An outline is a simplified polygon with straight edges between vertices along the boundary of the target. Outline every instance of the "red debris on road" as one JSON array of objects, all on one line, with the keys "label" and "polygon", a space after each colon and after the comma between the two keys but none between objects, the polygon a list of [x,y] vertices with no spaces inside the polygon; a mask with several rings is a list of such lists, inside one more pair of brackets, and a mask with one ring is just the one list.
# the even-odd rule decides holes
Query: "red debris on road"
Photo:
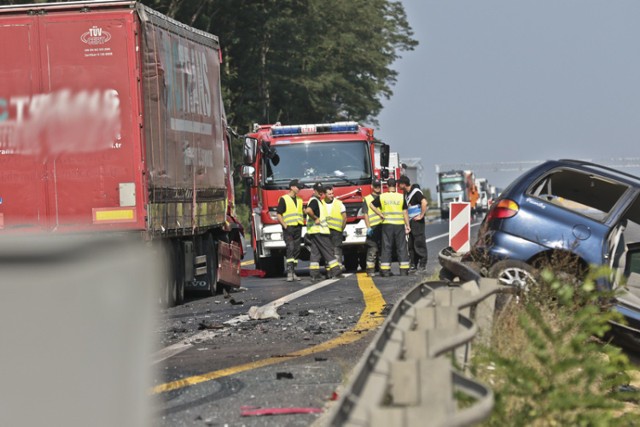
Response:
[{"label": "red debris on road", "polygon": [[255,269],[241,269],[240,277],[247,277],[254,276],[261,277],[261,278],[265,276],[265,272],[263,270]]},{"label": "red debris on road", "polygon": [[313,408],[296,407],[292,408],[265,408],[249,410],[242,410],[240,415],[244,417],[249,416],[279,415],[294,414],[307,414],[320,413],[324,410],[320,408]]}]

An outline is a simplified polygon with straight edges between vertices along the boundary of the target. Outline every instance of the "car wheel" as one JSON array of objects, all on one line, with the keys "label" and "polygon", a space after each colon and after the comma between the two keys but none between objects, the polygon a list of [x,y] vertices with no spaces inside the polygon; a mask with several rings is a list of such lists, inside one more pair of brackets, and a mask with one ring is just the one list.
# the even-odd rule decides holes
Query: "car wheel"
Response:
[{"label": "car wheel", "polygon": [[489,277],[498,279],[499,283],[503,285],[512,286],[516,287],[522,290],[526,290],[531,286],[537,284],[536,275],[536,270],[530,265],[522,261],[514,260],[504,260],[498,262],[491,267],[488,272]]}]

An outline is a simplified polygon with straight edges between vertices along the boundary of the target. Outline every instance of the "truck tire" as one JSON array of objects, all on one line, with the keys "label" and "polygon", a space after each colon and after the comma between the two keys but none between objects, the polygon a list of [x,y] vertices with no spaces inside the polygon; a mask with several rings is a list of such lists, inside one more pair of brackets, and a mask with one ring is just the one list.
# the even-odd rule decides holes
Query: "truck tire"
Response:
[{"label": "truck tire", "polygon": [[175,304],[179,305],[183,304],[185,295],[185,264],[184,266],[185,259],[183,247],[182,243],[177,239],[172,239],[173,255],[173,270],[176,280]]},{"label": "truck tire", "polygon": [[160,292],[160,303],[162,307],[172,307],[176,305],[177,297],[177,281],[175,267],[175,252],[173,246],[170,241],[162,243],[166,268],[163,283]]},{"label": "truck tire", "polygon": [[210,284],[209,288],[206,292],[207,295],[214,296],[218,293],[217,271],[218,267],[217,250],[217,246],[212,236],[208,235],[204,240],[204,251],[206,256],[207,266],[207,280]]}]

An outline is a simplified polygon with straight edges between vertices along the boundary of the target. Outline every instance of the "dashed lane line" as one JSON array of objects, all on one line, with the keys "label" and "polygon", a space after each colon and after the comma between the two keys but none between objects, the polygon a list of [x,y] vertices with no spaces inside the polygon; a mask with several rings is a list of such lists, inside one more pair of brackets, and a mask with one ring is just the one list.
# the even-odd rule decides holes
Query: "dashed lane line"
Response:
[{"label": "dashed lane line", "polygon": [[385,300],[371,278],[364,273],[357,273],[358,285],[363,295],[365,306],[357,323],[352,329],[331,340],[297,351],[287,354],[283,357],[273,357],[203,374],[189,377],[155,386],[152,390],[153,395],[190,386],[247,371],[283,362],[283,361],[318,353],[357,341],[365,336],[365,332],[379,327],[384,322],[384,316],[380,315],[385,304]]}]

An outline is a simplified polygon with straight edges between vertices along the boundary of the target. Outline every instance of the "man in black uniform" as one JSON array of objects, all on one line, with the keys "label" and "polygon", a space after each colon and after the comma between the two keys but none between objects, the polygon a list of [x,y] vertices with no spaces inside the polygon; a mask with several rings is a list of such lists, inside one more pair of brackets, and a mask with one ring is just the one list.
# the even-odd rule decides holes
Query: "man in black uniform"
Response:
[{"label": "man in black uniform", "polygon": [[302,212],[303,207],[303,203],[301,198],[297,196],[299,189],[305,187],[296,179],[289,182],[289,192],[280,197],[276,212],[277,218],[283,229],[283,235],[286,246],[287,281],[301,281],[295,272],[300,252],[302,227],[304,224],[304,220]]},{"label": "man in black uniform", "polygon": [[408,208],[408,213],[411,231],[409,235],[409,251],[411,263],[411,267],[417,269],[418,272],[426,272],[427,260],[427,250],[425,234],[425,215],[428,209],[428,204],[418,184],[411,185],[410,178],[403,174],[398,180],[399,188],[404,193]]}]

